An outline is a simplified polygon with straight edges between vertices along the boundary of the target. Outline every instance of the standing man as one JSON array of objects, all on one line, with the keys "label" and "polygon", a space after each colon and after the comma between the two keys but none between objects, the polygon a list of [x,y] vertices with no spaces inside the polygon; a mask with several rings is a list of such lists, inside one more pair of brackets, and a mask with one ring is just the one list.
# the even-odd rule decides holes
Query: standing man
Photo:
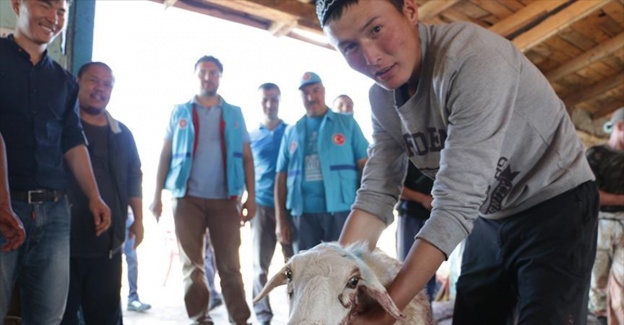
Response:
[{"label": "standing man", "polygon": [[587,152],[588,161],[596,177],[596,182],[599,189],[600,205],[596,259],[592,270],[589,306],[590,311],[600,319],[605,320],[608,325],[624,325],[624,106],[614,112],[611,119],[605,126],[605,131],[611,134],[607,144],[590,147]]},{"label": "standing man", "polygon": [[[400,311],[412,300],[457,245],[470,234],[466,242],[454,311],[454,324],[513,324],[516,317],[518,324],[584,324],[587,320],[587,304],[590,275],[596,249],[598,194],[583,148],[564,106],[540,71],[506,39],[473,24],[461,23],[428,26],[420,23],[415,0],[391,0],[369,1],[317,1],[317,13],[328,39],[344,56],[350,67],[374,80],[376,84],[370,90],[374,138],[360,190],[340,239],[342,245],[365,240],[374,248],[384,228],[394,220],[392,214],[409,161],[434,180],[431,217],[419,233],[400,271],[387,289]],[[352,324],[392,324],[395,320],[382,310],[376,309],[354,316]]]},{"label": "standing man", "polygon": [[277,218],[277,233],[280,243],[293,243],[294,251],[306,250],[324,241],[334,241],[338,239],[359,185],[361,172],[367,159],[367,151],[368,144],[359,126],[352,116],[334,113],[325,104],[325,89],[319,76],[311,72],[306,72],[300,80],[299,87],[306,113],[296,124],[287,128],[283,138],[277,164],[275,199]]},{"label": "standing man", "polygon": [[68,166],[87,196],[94,221],[95,234],[99,236],[110,226],[110,211],[101,198],[93,174],[80,123],[76,104],[78,88],[73,76],[48,56],[47,46],[64,28],[69,4],[68,0],[31,1],[23,0],[11,0],[11,6],[17,17],[14,34],[0,40],[0,129],[6,143],[8,175],[12,207],[26,229],[26,242],[17,250],[0,253],[0,321],[6,316],[13,286],[18,281],[21,295],[22,323],[27,324],[58,324],[63,316],[69,283],[70,227],[69,207],[65,193],[68,180],[64,163]]},{"label": "standing man", "polygon": [[114,84],[114,76],[109,66],[101,62],[91,62],[82,66],[78,72],[80,118],[87,138],[91,163],[100,193],[111,210],[111,228],[98,237],[90,230],[94,227],[88,206],[88,201],[75,179],[71,179],[68,196],[71,206],[71,233],[70,278],[69,294],[62,325],[78,324],[77,313],[80,307],[86,324],[118,325],[121,321],[120,296],[122,270],[122,248],[125,238],[125,228],[129,205],[136,218],[130,230],[130,236],[135,239],[135,246],[139,245],[143,238],[142,209],[142,178],[141,165],[133,135],[126,126],[113,118],[106,110]]},{"label": "standing man", "polygon": [[19,218],[12,209],[10,195],[7,173],[5,144],[2,136],[0,133],[0,247],[1,250],[7,252],[19,248],[25,239],[25,231]]},{"label": "standing man", "polygon": [[335,112],[344,114],[348,114],[353,115],[354,102],[353,101],[349,96],[345,94],[341,94],[334,99],[333,104],[333,108]]},{"label": "standing man", "polygon": [[[250,133],[251,147],[254,159],[257,212],[256,216],[251,222],[253,250],[254,277],[253,284],[253,294],[254,298],[260,293],[267,281],[268,269],[274,254],[277,241],[274,196],[274,190],[277,159],[282,138],[287,125],[278,117],[281,92],[278,86],[273,83],[264,83],[258,88],[260,101],[265,119],[258,129]],[[269,325],[273,316],[268,297],[254,305],[255,317],[264,325]],[[285,261],[293,256],[292,244],[282,244],[282,252]]]},{"label": "standing man", "polygon": [[[163,188],[171,189],[174,200],[173,210],[176,231],[183,267],[186,309],[189,317],[197,324],[213,324],[208,312],[210,296],[205,274],[204,261],[206,233],[207,228],[213,244],[215,259],[221,282],[221,287],[231,323],[239,325],[246,324],[250,314],[246,301],[240,268],[239,249],[241,243],[240,226],[254,216],[256,208],[255,199],[253,161],[244,119],[240,108],[227,103],[217,92],[224,67],[219,60],[212,56],[203,56],[195,63],[195,74],[198,79],[199,88],[196,96],[187,103],[176,105],[171,115],[159,163],[154,201],[151,208],[155,216],[160,217],[162,210],[161,193]],[[246,187],[248,196],[241,210],[238,205],[239,199]]]}]

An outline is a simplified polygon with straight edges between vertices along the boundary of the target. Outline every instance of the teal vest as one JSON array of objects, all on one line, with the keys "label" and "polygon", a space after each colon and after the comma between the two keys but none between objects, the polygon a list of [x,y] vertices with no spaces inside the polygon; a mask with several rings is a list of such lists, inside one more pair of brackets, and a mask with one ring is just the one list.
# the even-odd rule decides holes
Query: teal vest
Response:
[{"label": "teal vest", "polygon": [[[176,105],[171,115],[170,121],[172,132],[172,153],[169,170],[165,182],[164,187],[172,192],[172,196],[178,198],[186,196],[187,184],[190,175],[196,138],[195,128],[193,120],[193,101],[184,104]],[[242,113],[240,108],[229,104],[222,99],[222,115],[220,131],[225,160],[228,195],[232,198],[236,198],[242,194],[245,188],[245,177],[243,163],[243,156],[244,122]]]},{"label": "teal vest", "polygon": [[[349,211],[355,199],[356,193],[359,186],[360,176],[357,164],[358,149],[354,147],[352,137],[361,137],[360,142],[367,144],[360,130],[354,131],[357,125],[352,116],[337,114],[328,110],[321,124],[318,137],[319,155],[324,184],[327,212],[331,213]],[[286,129],[282,145],[287,145],[290,153],[287,176],[287,191],[286,206],[291,212],[293,216],[300,216],[303,212],[303,199],[302,189],[304,161],[305,135],[305,117]],[[341,141],[340,136],[346,143],[338,145],[335,143]]]}]

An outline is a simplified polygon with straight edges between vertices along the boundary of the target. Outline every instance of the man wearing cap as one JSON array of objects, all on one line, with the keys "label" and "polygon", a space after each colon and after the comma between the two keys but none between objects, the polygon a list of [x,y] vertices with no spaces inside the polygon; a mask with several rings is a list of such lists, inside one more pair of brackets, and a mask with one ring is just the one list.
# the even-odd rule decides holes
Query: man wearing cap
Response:
[{"label": "man wearing cap", "polygon": [[610,121],[605,124],[605,131],[610,134],[608,142],[604,144],[591,147],[587,151],[587,158],[594,173],[599,190],[600,207],[598,231],[598,243],[595,262],[592,271],[589,305],[589,310],[600,319],[606,319],[609,325],[624,324],[624,106],[614,112]]},{"label": "man wearing cap", "polygon": [[[375,81],[369,92],[372,110],[373,140],[360,189],[339,241],[343,245],[364,241],[374,248],[384,228],[394,221],[393,209],[400,194],[408,164],[412,163],[433,180],[431,216],[417,235],[400,272],[388,287],[389,294],[400,311],[422,290],[425,284],[460,242],[467,237],[454,307],[454,324],[545,324],[584,324],[587,320],[587,303],[591,269],[595,258],[598,205],[598,193],[585,151],[563,103],[541,72],[508,40],[477,25],[462,22],[440,25],[427,25],[419,22],[418,6],[415,0],[356,1],[352,0],[317,0],[317,14],[330,43],[343,55],[350,67]],[[359,325],[389,325],[397,321],[380,307],[354,315],[350,322]]]},{"label": "man wearing cap", "polygon": [[[334,241],[338,239],[359,185],[361,172],[367,159],[368,142],[364,137],[360,128],[352,116],[332,112],[325,103],[325,89],[319,76],[312,72],[306,72],[300,80],[299,87],[306,113],[297,123],[286,128],[281,144],[277,164],[275,199],[278,238],[281,243],[293,243],[294,253],[311,248],[324,241]],[[293,217],[289,221],[287,209]]]}]

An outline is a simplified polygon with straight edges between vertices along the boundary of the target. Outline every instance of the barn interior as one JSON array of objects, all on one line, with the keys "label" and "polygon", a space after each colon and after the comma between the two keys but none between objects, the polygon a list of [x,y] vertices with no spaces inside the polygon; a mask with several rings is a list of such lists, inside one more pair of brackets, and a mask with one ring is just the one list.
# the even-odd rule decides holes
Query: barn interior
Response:
[{"label": "barn interior", "polygon": [[[533,62],[546,77],[567,108],[579,136],[585,145],[589,146],[605,142],[608,137],[603,128],[613,112],[624,105],[624,0],[418,0],[420,20],[427,24],[442,24],[461,21],[474,23],[507,38]],[[163,9],[177,8],[241,24],[252,28],[264,30],[276,37],[288,37],[333,50],[325,40],[315,12],[315,0],[147,0],[161,5]],[[96,0],[74,0],[70,10],[69,22],[65,32],[50,46],[50,51],[57,61],[74,73],[84,63],[91,61],[96,7]],[[179,319],[184,313],[182,302],[179,296],[175,305],[165,305],[159,311],[155,308],[148,313],[129,315],[126,324],[136,325],[149,324],[179,324]],[[5,36],[15,26],[15,20],[8,0],[0,0],[0,35]],[[227,322],[227,314],[224,308],[215,309],[215,319]],[[285,320],[287,311],[282,311],[276,320]],[[275,304],[285,301],[285,297],[279,298],[275,295]],[[447,318],[440,316],[441,324],[450,324]]]}]

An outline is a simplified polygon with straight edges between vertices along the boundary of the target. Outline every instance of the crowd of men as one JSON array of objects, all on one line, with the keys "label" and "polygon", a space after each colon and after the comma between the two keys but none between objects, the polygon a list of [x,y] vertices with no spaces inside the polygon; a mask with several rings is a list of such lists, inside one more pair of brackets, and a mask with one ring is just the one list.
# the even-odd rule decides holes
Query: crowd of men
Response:
[{"label": "crowd of men", "polygon": [[[614,113],[607,130],[612,136],[607,143],[585,152],[563,104],[541,73],[508,41],[475,25],[460,23],[431,26],[420,24],[415,0],[359,1],[317,1],[317,13],[327,37],[352,68],[376,81],[370,91],[374,141],[370,146],[353,116],[353,101],[344,94],[334,100],[335,113],[327,106],[322,78],[314,72],[304,72],[297,85],[306,113],[291,126],[279,118],[281,89],[270,81],[258,87],[258,98],[265,120],[249,133],[241,108],[225,100],[218,92],[225,66],[214,56],[201,56],[189,70],[197,81],[195,96],[173,108],[165,129],[150,212],[158,219],[163,212],[162,190],[171,190],[175,229],[183,271],[185,309],[193,324],[214,324],[209,312],[216,305],[214,273],[219,274],[222,300],[232,324],[248,324],[251,316],[243,284],[239,254],[242,224],[250,221],[253,233],[254,297],[266,283],[269,266],[278,241],[285,259],[327,240],[345,245],[364,240],[374,249],[382,231],[394,220],[393,209],[400,198],[399,252],[404,266],[387,291],[401,309],[426,285],[431,296],[435,287],[435,272],[459,242],[466,240],[454,311],[455,324],[539,324],[585,323],[588,309],[611,324],[623,324],[624,108]],[[123,242],[135,249],[144,238],[141,161],[131,131],[107,111],[115,80],[112,69],[103,62],[86,62],[74,77],[51,58],[46,47],[63,29],[71,0],[10,0],[17,19],[15,33],[0,40],[0,78],[5,79],[0,88],[0,317],[5,318],[15,287],[19,295],[23,324],[122,324],[121,290]],[[378,307],[353,314],[352,324],[392,324],[395,320]],[[267,298],[252,308],[261,324],[271,324],[273,313]],[[128,310],[148,310],[131,288]]]}]

